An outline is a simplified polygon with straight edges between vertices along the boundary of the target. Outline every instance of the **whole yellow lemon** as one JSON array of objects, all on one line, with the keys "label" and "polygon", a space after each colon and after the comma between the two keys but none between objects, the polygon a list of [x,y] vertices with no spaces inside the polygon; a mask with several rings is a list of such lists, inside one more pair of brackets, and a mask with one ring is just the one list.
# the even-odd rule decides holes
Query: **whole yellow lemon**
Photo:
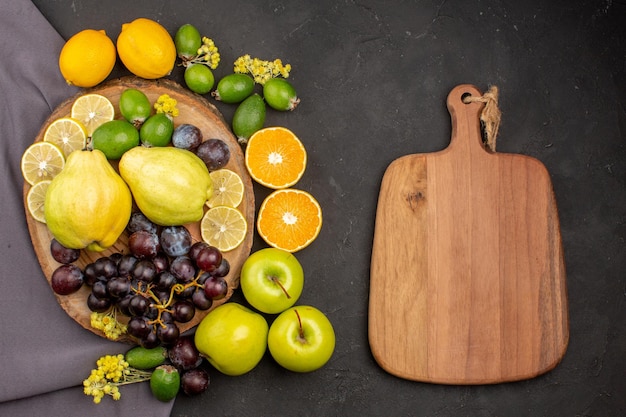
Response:
[{"label": "whole yellow lemon", "polygon": [[176,51],[175,44],[171,36],[163,26],[152,20],[145,18],[139,18],[131,22],[123,24],[120,35],[117,40],[117,50],[122,62],[133,74],[146,79],[156,79],[168,75],[173,69],[176,58]]},{"label": "whole yellow lemon", "polygon": [[116,51],[115,46],[111,39],[107,36],[104,30],[85,29],[72,36],[65,44],[60,52],[59,61],[59,66],[61,73],[68,84],[86,88],[94,86],[105,80],[112,70],[115,64],[116,58]]}]

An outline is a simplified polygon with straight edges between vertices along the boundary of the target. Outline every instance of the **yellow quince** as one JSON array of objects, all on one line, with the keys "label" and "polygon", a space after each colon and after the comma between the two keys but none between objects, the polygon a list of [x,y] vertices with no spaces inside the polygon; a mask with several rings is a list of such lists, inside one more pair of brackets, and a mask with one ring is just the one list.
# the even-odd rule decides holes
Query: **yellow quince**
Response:
[{"label": "yellow quince", "polygon": [[132,207],[132,196],[127,185],[110,164],[104,154],[98,150],[77,150],[70,154],[63,169],[50,183],[46,196],[44,207],[46,224],[53,236],[65,247],[100,252],[112,246],[123,232],[130,218]]}]

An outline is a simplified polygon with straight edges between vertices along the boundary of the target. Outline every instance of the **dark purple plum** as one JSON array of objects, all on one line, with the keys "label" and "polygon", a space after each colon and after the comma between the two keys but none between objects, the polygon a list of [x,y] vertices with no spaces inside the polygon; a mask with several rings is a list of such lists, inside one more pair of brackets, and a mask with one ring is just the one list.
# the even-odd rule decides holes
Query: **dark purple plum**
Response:
[{"label": "dark purple plum", "polygon": [[208,140],[200,144],[195,151],[196,155],[204,161],[210,171],[216,170],[222,168],[228,164],[230,157],[230,150],[227,144],[223,141],[219,139],[208,139]]},{"label": "dark purple plum", "polygon": [[172,145],[177,148],[193,151],[202,143],[203,136],[201,131],[197,126],[190,124],[181,124],[175,128],[172,137]]},{"label": "dark purple plum", "polygon": [[163,228],[160,235],[160,242],[162,250],[170,257],[176,257],[186,255],[189,251],[192,245],[192,236],[186,227],[182,226],[169,226]]},{"label": "dark purple plum", "polygon": [[210,383],[209,375],[206,370],[200,368],[196,368],[184,372],[181,377],[181,388],[186,395],[192,396],[200,394],[206,391]]}]

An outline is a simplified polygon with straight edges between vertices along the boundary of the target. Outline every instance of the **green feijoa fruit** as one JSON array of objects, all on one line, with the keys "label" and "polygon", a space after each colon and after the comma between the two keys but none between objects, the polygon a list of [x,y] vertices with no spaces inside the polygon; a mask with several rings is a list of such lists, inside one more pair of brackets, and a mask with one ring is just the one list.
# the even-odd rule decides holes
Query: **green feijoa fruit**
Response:
[{"label": "green feijoa fruit", "polygon": [[141,127],[139,133],[139,137],[142,145],[148,147],[162,147],[166,146],[170,143],[174,129],[173,121],[164,113],[157,113],[146,120]]},{"label": "green feijoa fruit", "polygon": [[265,122],[266,110],[265,103],[262,97],[258,94],[254,93],[239,104],[233,116],[232,125],[233,131],[237,137],[240,143],[247,143],[247,141],[251,135],[262,128]]},{"label": "green feijoa fruit", "polygon": [[150,380],[150,386],[153,396],[162,402],[167,402],[175,398],[180,388],[180,375],[178,370],[174,366],[168,365],[159,365],[152,373]]},{"label": "green feijoa fruit", "polygon": [[198,51],[202,44],[201,36],[200,33],[196,27],[190,24],[184,24],[176,32],[174,40],[175,45],[178,56],[183,59],[187,58],[191,58],[198,55]]},{"label": "green feijoa fruit", "polygon": [[192,91],[199,94],[206,94],[214,87],[214,76],[210,68],[203,64],[192,64],[185,69],[184,76],[185,82],[188,88]]},{"label": "green feijoa fruit", "polygon": [[215,99],[230,104],[239,103],[251,95],[253,92],[255,84],[253,78],[245,74],[233,73],[222,78],[218,83],[216,89],[212,94]]},{"label": "green feijoa fruit", "polygon": [[94,130],[92,134],[91,143],[92,148],[102,151],[109,160],[119,160],[124,153],[134,147],[139,145],[139,132],[131,123],[126,120],[113,120],[104,123]]},{"label": "green feijoa fruit", "polygon": [[167,348],[160,346],[153,348],[146,348],[142,346],[135,346],[126,352],[125,357],[126,362],[128,362],[129,366],[137,369],[144,370],[151,369],[163,364],[168,356]]},{"label": "green feijoa fruit", "polygon": [[133,88],[129,88],[124,90],[120,96],[119,105],[120,112],[125,119],[137,127],[138,127],[151,115],[152,107],[148,98],[142,91]]},{"label": "green feijoa fruit", "polygon": [[288,81],[282,78],[273,78],[267,81],[266,81],[263,87],[263,95],[266,102],[273,109],[281,111],[290,111],[294,110],[300,101],[294,88]]}]

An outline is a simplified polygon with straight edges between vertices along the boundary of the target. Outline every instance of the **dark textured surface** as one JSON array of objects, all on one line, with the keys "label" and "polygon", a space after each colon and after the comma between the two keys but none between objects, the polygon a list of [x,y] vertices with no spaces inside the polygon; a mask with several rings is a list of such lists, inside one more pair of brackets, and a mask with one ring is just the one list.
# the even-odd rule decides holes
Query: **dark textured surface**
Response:
[{"label": "dark textured surface", "polygon": [[[337,329],[337,349],[329,365],[314,373],[299,376],[282,370],[267,356],[253,372],[235,379],[213,372],[210,390],[197,398],[178,397],[172,415],[176,417],[207,415],[232,416],[383,416],[617,416],[626,414],[626,343],[625,284],[626,160],[625,142],[626,56],[625,3],[614,1],[339,1],[135,1],[37,0],[33,1],[65,39],[85,27],[102,28],[115,40],[122,23],[141,16],[157,19],[173,34],[180,24],[191,23],[216,41],[223,58],[216,77],[230,73],[233,60],[244,53],[268,59],[278,57],[293,65],[292,80],[303,102],[291,114],[268,113],[267,125],[284,125],[300,135],[309,153],[309,166],[298,187],[312,192],[321,202],[325,214],[323,231],[313,245],[297,254],[305,269],[306,281],[301,303],[315,305],[327,313]],[[369,268],[375,211],[381,177],[389,162],[408,153],[430,152],[446,148],[450,135],[449,117],[444,99],[454,85],[471,83],[486,91],[489,85],[498,85],[503,119],[498,140],[498,151],[526,154],[540,159],[550,171],[558,204],[567,270],[571,339],[563,362],[547,374],[528,381],[490,386],[440,386],[405,381],[386,374],[374,362],[367,343],[367,317]],[[222,105],[218,107],[229,120],[235,108]],[[182,82],[180,67],[170,77]],[[112,76],[128,74],[119,65]],[[268,192],[258,188],[257,201]]]}]

